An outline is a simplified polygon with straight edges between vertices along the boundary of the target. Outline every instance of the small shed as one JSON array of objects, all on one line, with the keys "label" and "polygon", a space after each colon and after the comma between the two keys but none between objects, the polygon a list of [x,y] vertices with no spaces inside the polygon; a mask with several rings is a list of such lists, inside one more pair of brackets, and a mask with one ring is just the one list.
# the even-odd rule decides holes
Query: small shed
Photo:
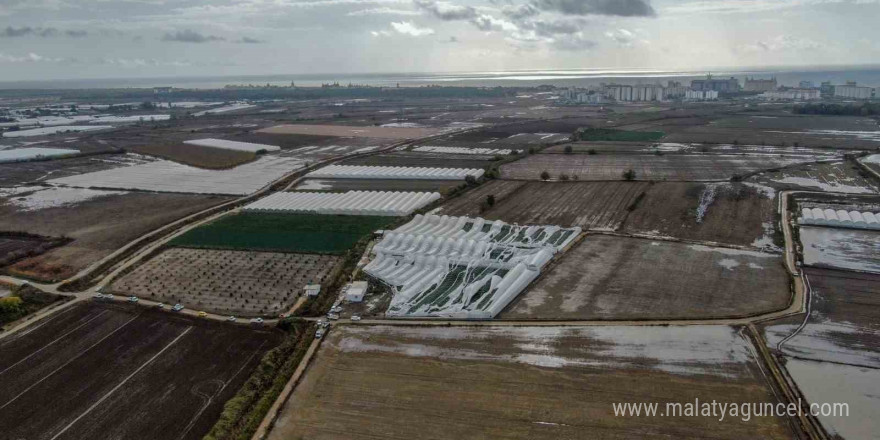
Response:
[{"label": "small shed", "polygon": [[358,302],[362,302],[366,293],[368,289],[368,281],[355,281],[346,286],[346,290],[345,297],[347,301],[356,303]]},{"label": "small shed", "polygon": [[304,287],[304,290],[307,297],[314,297],[318,296],[321,290],[321,285],[319,284],[309,284]]}]

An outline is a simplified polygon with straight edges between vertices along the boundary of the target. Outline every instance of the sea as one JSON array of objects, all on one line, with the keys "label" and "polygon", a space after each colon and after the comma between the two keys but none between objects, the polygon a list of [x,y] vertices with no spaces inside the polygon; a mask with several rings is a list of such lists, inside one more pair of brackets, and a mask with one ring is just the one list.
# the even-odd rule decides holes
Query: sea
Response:
[{"label": "sea", "polygon": [[605,69],[601,68],[455,72],[413,73],[314,74],[166,77],[138,78],[68,79],[29,81],[10,81],[0,82],[0,89],[106,89],[168,87],[198,89],[215,89],[230,85],[251,85],[296,86],[311,87],[331,83],[393,87],[405,87],[435,85],[448,86],[507,87],[549,85],[560,87],[584,87],[606,83],[629,84],[665,84],[669,81],[678,81],[687,86],[692,79],[704,78],[708,75],[718,78],[736,77],[741,80],[748,77],[768,79],[775,76],[779,85],[795,87],[802,81],[809,81],[818,87],[821,82],[829,81],[833,84],[843,84],[851,80],[863,86],[880,87],[880,66],[847,66],[821,67],[674,70],[642,69]]}]

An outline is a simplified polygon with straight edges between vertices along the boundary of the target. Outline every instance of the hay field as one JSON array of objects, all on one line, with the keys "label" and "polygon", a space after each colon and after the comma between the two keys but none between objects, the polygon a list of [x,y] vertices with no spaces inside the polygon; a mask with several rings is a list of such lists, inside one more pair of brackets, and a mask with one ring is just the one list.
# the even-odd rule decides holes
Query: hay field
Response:
[{"label": "hay field", "polygon": [[252,152],[217,148],[195,145],[172,144],[151,143],[126,148],[132,152],[157,157],[183,164],[206,169],[229,169],[256,159],[257,155]]},{"label": "hay field", "polygon": [[752,356],[748,342],[730,327],[454,328],[337,326],[331,331],[306,374],[283,409],[268,439],[429,439],[643,439],[647,438],[784,439],[793,438],[784,418],[763,417],[746,422],[729,416],[721,422],[707,417],[614,417],[613,402],[692,402],[696,399],[736,402],[771,402],[776,401]]}]

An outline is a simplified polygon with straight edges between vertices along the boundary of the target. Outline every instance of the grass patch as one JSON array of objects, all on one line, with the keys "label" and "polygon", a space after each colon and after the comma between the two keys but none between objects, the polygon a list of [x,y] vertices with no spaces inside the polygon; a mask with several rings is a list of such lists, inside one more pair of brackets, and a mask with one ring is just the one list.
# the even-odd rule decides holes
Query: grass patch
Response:
[{"label": "grass patch", "polygon": [[235,396],[226,403],[219,419],[203,440],[249,440],[254,434],[274,402],[278,397],[302,360],[314,337],[315,325],[307,321],[287,319],[279,323],[279,327],[288,332],[287,336],[279,346],[267,352],[255,370]]},{"label": "grass patch", "polygon": [[391,217],[293,214],[241,213],[223,217],[217,221],[190,231],[171,241],[171,245],[185,247],[242,250],[316,253],[341,255],[354,246],[360,239],[374,231],[383,228],[395,219]]},{"label": "grass patch", "polygon": [[666,133],[658,131],[647,132],[637,131],[628,131],[605,128],[583,128],[578,130],[574,134],[575,140],[586,141],[610,141],[633,142],[646,142],[655,141],[661,139]]},{"label": "grass patch", "polygon": [[[65,299],[63,296],[47,293],[28,285],[10,287],[11,294],[0,299],[0,324],[6,324],[24,317],[37,311],[57,301],[62,301]],[[0,284],[0,288],[7,287]]]}]

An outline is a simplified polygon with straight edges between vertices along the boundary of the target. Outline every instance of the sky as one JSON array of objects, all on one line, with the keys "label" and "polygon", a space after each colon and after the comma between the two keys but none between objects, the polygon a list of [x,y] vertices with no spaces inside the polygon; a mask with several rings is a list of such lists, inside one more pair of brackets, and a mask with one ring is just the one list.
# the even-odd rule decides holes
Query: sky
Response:
[{"label": "sky", "polygon": [[455,72],[572,69],[624,69],[690,70],[712,67],[761,67],[874,64],[880,60],[880,0],[333,0],[0,0],[0,81],[129,77],[398,72]]}]

